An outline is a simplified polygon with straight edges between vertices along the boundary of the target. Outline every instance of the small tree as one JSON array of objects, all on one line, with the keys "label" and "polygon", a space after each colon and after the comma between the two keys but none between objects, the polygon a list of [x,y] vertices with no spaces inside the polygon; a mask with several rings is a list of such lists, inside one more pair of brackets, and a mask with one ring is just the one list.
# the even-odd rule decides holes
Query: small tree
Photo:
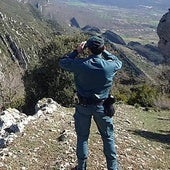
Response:
[{"label": "small tree", "polygon": [[130,104],[139,104],[144,107],[150,107],[154,105],[154,102],[157,96],[157,89],[153,86],[149,86],[148,84],[144,84],[142,85],[141,85],[137,87],[131,88],[131,95],[128,102]]},{"label": "small tree", "polygon": [[[85,39],[86,38],[82,35],[77,35],[73,36],[59,36],[52,42],[43,48],[39,53],[39,63],[34,67],[30,69],[26,72],[24,76],[24,80],[26,95],[26,108],[34,108],[35,103],[40,99],[44,97],[50,97],[52,98],[59,103],[65,106],[69,106],[73,105],[74,91],[73,74],[70,73],[61,69],[58,64],[59,58],[60,58],[65,54],[72,51],[77,45]],[[33,112],[33,110],[28,110],[29,112]]]}]

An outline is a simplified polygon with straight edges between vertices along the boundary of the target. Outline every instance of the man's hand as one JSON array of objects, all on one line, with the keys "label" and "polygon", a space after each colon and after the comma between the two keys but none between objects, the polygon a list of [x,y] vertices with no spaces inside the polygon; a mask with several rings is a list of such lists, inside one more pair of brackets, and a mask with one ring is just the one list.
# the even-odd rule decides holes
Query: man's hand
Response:
[{"label": "man's hand", "polygon": [[82,53],[84,49],[84,47],[86,43],[86,41],[85,41],[81,43],[76,49],[78,53]]}]

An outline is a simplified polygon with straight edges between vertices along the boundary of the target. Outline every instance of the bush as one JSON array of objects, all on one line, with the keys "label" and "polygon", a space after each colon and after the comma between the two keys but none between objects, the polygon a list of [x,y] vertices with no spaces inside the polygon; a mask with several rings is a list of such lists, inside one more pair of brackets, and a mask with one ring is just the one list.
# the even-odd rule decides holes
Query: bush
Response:
[{"label": "bush", "polygon": [[23,107],[25,103],[25,98],[23,97],[19,98],[18,98],[11,102],[10,105],[11,108],[15,108],[19,110],[20,111],[22,111]]},{"label": "bush", "polygon": [[59,103],[65,106],[72,106],[73,104],[74,90],[73,74],[70,73],[61,69],[58,65],[59,58],[63,56],[63,54],[65,54],[72,51],[77,45],[78,44],[86,38],[82,35],[78,35],[74,36],[58,36],[55,40],[45,47],[39,52],[39,57],[40,59],[36,66],[27,70],[24,76],[24,81],[26,96],[26,100],[25,111],[28,112],[32,113],[35,111],[27,108],[33,108],[37,101],[41,99],[41,98],[48,97],[52,98]]},{"label": "bush", "polygon": [[145,84],[141,85],[140,86],[131,88],[131,95],[128,101],[128,104],[132,104],[132,105],[136,104],[140,104],[143,107],[152,107],[154,104],[154,102],[157,97],[158,92],[156,87]]},{"label": "bush", "polygon": [[169,96],[162,95],[158,97],[154,102],[154,106],[157,108],[164,110],[170,110],[170,98],[167,97]]},{"label": "bush", "polygon": [[117,101],[124,101],[122,102],[127,103],[129,99],[130,95],[130,90],[128,86],[124,86],[120,84],[116,85],[114,88],[113,86],[112,92],[114,95]]}]

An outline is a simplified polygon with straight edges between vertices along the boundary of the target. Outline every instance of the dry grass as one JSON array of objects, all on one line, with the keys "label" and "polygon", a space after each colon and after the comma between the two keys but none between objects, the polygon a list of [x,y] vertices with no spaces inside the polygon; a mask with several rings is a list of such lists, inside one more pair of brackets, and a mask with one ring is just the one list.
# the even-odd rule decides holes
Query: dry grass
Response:
[{"label": "dry grass", "polygon": [[[74,124],[72,114],[73,116],[74,109],[60,108],[57,112],[52,115],[48,115],[30,123],[26,128],[24,133],[19,135],[12,144],[10,144],[7,150],[1,153],[0,168],[2,170],[10,169],[15,170],[25,169],[30,170],[68,170],[76,164],[75,147],[76,149],[76,136],[74,130]],[[116,145],[118,154],[118,160],[120,165],[123,170],[131,169],[136,170],[164,170],[170,168],[169,156],[170,156],[169,143],[170,145],[169,136],[169,128],[168,124],[170,120],[170,112],[156,112],[152,111],[148,112],[144,112],[142,108],[136,109],[133,107],[125,105],[116,105],[116,114],[114,118],[115,124]],[[91,133],[89,141],[89,150],[88,169],[93,170],[102,170],[106,169],[105,158],[102,151],[102,141],[93,121],[91,129]],[[63,136],[62,140],[58,140]]]},{"label": "dry grass", "polygon": [[167,97],[163,95],[164,96],[160,96],[154,103],[156,107],[164,110],[170,110],[170,99]]}]

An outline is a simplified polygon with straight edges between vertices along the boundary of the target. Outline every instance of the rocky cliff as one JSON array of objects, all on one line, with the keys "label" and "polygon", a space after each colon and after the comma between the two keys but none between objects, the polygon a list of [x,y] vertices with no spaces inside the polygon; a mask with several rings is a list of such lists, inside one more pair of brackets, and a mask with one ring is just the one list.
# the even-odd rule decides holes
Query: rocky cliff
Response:
[{"label": "rocky cliff", "polygon": [[170,63],[170,8],[169,10],[166,14],[165,13],[162,17],[159,23],[157,28],[157,32],[159,37],[159,41],[158,45],[162,52],[165,57],[165,63]]}]

